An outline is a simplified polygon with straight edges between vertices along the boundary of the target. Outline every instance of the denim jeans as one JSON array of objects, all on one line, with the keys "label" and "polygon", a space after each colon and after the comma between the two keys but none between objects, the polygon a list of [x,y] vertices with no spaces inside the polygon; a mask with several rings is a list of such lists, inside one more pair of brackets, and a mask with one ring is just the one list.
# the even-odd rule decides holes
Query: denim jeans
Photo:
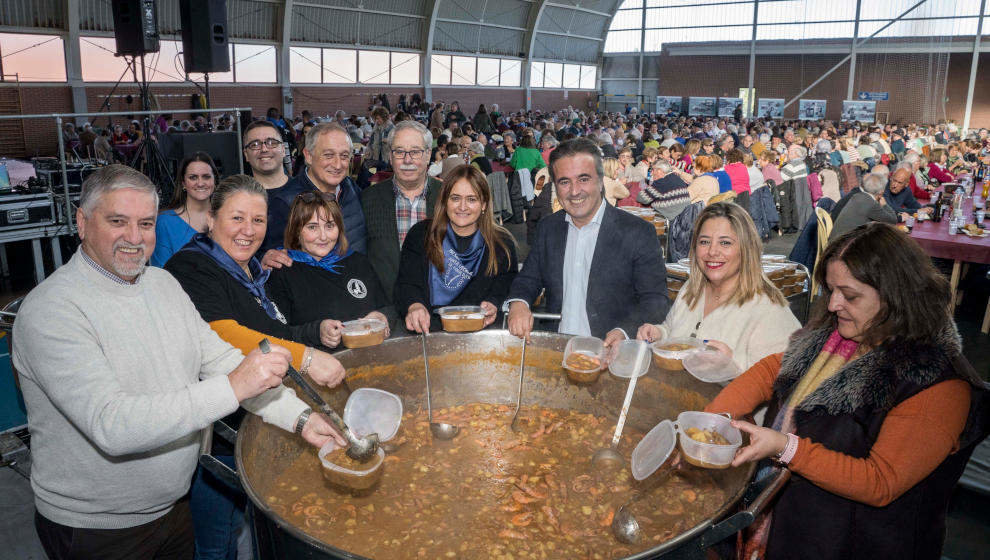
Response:
[{"label": "denim jeans", "polygon": [[[190,507],[195,537],[195,560],[237,560],[237,543],[244,519],[245,497],[237,491],[232,489],[202,466],[198,466],[192,485],[190,496]],[[233,456],[221,455],[215,457],[233,469],[235,465]]]}]

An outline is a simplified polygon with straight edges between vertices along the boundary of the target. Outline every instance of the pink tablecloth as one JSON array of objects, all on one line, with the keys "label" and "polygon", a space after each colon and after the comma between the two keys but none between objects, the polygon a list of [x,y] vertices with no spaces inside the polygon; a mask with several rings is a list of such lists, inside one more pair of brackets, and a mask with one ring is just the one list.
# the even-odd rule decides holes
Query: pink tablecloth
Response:
[{"label": "pink tablecloth", "polygon": [[[948,215],[940,222],[928,221],[917,223],[913,229],[911,236],[932,257],[975,263],[990,264],[990,237],[980,238],[973,238],[961,233],[953,235],[948,234],[950,220]],[[972,223],[973,198],[967,198],[963,206],[968,223]],[[990,219],[986,219],[981,227],[990,228]],[[978,187],[973,193],[979,193]]]}]

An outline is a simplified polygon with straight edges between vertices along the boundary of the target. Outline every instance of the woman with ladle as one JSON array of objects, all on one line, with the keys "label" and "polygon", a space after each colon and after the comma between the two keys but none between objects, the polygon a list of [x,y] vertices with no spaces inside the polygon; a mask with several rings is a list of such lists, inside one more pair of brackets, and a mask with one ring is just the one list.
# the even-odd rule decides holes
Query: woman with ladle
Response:
[{"label": "woman with ladle", "polygon": [[[263,187],[248,175],[234,175],[220,182],[211,197],[206,233],[200,233],[168,260],[165,267],[178,281],[202,317],[220,337],[246,354],[256,348],[261,340],[266,338],[290,351],[294,368],[307,373],[317,383],[328,386],[338,385],[344,377],[344,368],[333,356],[312,347],[326,344],[330,329],[323,326],[326,321],[297,326],[287,325],[279,309],[270,299],[266,286],[268,275],[254,256],[265,236],[267,217],[267,196]],[[229,492],[221,482],[199,469],[192,485],[190,505],[195,530],[198,558],[226,558],[232,549],[236,552],[236,540],[243,521],[243,502]],[[265,416],[264,420],[300,434],[306,441],[318,448],[331,439],[342,445],[348,443],[320,413],[313,413],[290,391],[285,390],[276,409],[278,414]],[[218,438],[214,438],[213,455],[233,467],[233,448]],[[226,420],[238,426],[243,413],[239,410]]]},{"label": "woman with ladle", "polygon": [[491,191],[482,172],[469,165],[461,165],[451,171],[445,180],[432,218],[419,222],[410,229],[403,244],[398,277],[395,288],[395,305],[409,332],[422,333],[440,329],[441,321],[432,311],[442,306],[463,305],[481,306],[485,314],[485,327],[494,323],[518,268],[514,242],[510,233],[494,222]]}]

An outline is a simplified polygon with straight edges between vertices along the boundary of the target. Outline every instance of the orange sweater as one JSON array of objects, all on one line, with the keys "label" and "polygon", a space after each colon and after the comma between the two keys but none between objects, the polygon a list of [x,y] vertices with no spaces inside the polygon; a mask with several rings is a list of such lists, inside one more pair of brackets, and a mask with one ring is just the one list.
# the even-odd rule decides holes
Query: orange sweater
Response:
[{"label": "orange sweater", "polygon": [[[886,415],[877,438],[867,457],[861,459],[828,449],[808,438],[800,438],[796,453],[789,465],[792,471],[824,489],[837,495],[879,508],[889,504],[927,476],[950,454],[958,450],[958,439],[965,426],[970,402],[970,386],[965,380],[953,379],[936,384],[901,402]],[[727,412],[737,417],[750,413],[762,404],[771,401],[773,386],[781,366],[782,354],[775,354],[765,358],[730,383],[704,410],[711,412]]]},{"label": "orange sweater", "polygon": [[209,325],[223,340],[242,351],[245,355],[257,348],[262,339],[268,338],[271,343],[285,347],[292,355],[292,364],[297,370],[301,368],[306,346],[302,344],[266,335],[262,333],[243,326],[231,319],[212,321]]}]

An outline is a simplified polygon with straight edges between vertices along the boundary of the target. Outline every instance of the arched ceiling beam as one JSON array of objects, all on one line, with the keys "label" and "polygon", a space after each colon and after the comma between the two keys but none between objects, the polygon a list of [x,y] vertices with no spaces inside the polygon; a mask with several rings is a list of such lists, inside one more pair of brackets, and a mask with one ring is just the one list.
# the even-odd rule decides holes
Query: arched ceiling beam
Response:
[{"label": "arched ceiling beam", "polygon": [[432,57],[434,49],[434,42],[436,26],[441,2],[443,0],[428,0],[425,7],[426,13],[430,14],[429,25],[424,29],[422,43],[424,52],[424,56],[421,60],[421,70],[420,74],[423,81],[424,95],[424,99],[429,102],[433,101],[431,81]]},{"label": "arched ceiling beam", "polygon": [[546,0],[538,0],[532,3],[527,21],[527,28],[524,43],[527,47],[525,65],[522,75],[524,81],[525,93],[525,106],[526,110],[530,110],[532,106],[531,77],[531,70],[536,36],[539,24],[548,3]]},{"label": "arched ceiling beam", "polygon": [[281,40],[278,52],[278,62],[276,66],[278,81],[281,87],[282,101],[282,114],[287,116],[290,120],[293,115],[293,102],[290,75],[290,49],[292,33],[293,8],[294,0],[284,0],[282,13]]},{"label": "arched ceiling beam", "polygon": [[[608,18],[611,18],[614,14],[615,8],[611,14],[577,6],[571,5],[548,2],[546,6],[556,7],[570,10],[592,14]],[[617,3],[616,10],[618,6]]]},{"label": "arched ceiling beam", "polygon": [[[293,2],[294,6],[309,7],[330,10],[365,13],[369,13],[369,10],[362,8],[333,5],[329,5],[306,2]],[[427,16],[419,14],[374,10],[373,13],[379,15],[384,15],[410,18],[415,19],[426,19]]]},{"label": "arched ceiling beam", "polygon": [[519,31],[525,31],[525,28],[514,26],[477,21],[473,21],[445,18],[437,18],[437,22],[480,26],[485,27],[496,28]]},{"label": "arched ceiling beam", "polygon": [[[607,35],[616,14],[621,4],[622,0],[617,0],[611,14],[607,16],[606,24],[603,30],[603,34],[600,48],[597,57],[600,69],[598,73],[599,85],[603,68],[603,58]],[[641,30],[641,33],[645,33],[645,30]],[[641,38],[641,44],[642,42],[642,36]]]}]

